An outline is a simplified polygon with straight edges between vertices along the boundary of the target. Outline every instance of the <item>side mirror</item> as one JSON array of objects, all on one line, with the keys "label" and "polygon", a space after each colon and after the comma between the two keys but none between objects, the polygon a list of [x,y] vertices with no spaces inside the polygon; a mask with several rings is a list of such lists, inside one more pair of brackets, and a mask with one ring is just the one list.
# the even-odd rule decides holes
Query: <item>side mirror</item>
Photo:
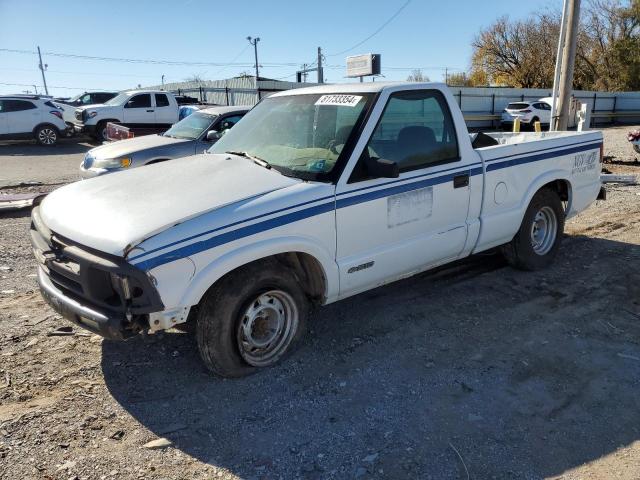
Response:
[{"label": "side mirror", "polygon": [[393,161],[379,158],[366,158],[365,164],[368,174],[373,178],[399,178],[399,168],[397,163]]},{"label": "side mirror", "polygon": [[209,141],[216,141],[220,139],[222,137],[223,133],[216,130],[211,130],[207,132],[206,136],[206,140]]}]

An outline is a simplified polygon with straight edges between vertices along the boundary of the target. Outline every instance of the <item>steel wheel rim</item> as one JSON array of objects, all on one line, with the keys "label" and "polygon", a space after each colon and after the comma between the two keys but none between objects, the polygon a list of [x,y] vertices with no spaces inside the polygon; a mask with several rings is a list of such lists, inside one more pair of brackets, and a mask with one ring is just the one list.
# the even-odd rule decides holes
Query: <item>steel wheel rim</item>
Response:
[{"label": "steel wheel rim", "polygon": [[298,328],[299,318],[298,309],[292,295],[280,290],[271,290],[260,294],[251,302],[246,307],[239,320],[237,330],[237,340],[240,353],[243,359],[250,365],[258,367],[263,367],[271,365],[276,362],[289,346]]},{"label": "steel wheel rim", "polygon": [[557,217],[554,210],[551,207],[545,206],[538,211],[534,217],[531,229],[531,242],[534,252],[539,255],[546,255],[552,248],[556,239],[558,227]]},{"label": "steel wheel rim", "polygon": [[101,132],[102,140],[106,140],[107,138],[107,129],[108,128],[104,127]]},{"label": "steel wheel rim", "polygon": [[38,134],[38,138],[40,142],[46,145],[49,145],[54,144],[57,136],[56,133],[53,129],[47,128],[45,128],[40,130]]}]

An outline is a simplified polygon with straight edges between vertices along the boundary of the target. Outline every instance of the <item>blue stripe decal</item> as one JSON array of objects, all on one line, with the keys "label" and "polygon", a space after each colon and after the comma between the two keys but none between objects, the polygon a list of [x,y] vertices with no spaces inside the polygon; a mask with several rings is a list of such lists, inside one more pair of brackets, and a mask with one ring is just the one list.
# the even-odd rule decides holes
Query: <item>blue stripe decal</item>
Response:
[{"label": "blue stripe decal", "polygon": [[337,196],[345,195],[360,191],[372,189],[384,185],[388,185],[398,183],[400,182],[413,180],[442,173],[447,172],[454,170],[463,169],[458,173],[464,173],[468,169],[477,165],[482,165],[481,161],[471,164],[459,165],[455,167],[450,168],[437,171],[414,176],[387,182],[383,184],[374,186],[369,186],[351,190],[337,194]]},{"label": "blue stripe decal", "polygon": [[310,217],[333,211],[335,207],[334,202],[332,201],[320,205],[286,214],[279,217],[260,222],[215,236],[207,239],[184,246],[172,251],[164,253],[156,257],[137,263],[137,267],[147,270],[166,263],[195,254],[235,240],[288,224]]},{"label": "blue stripe decal", "polygon": [[[409,182],[390,187],[371,190],[382,185],[361,188],[339,194],[340,196],[364,190],[370,190],[363,193],[349,197],[345,197],[308,208],[296,211],[234,230],[178,248],[138,263],[138,267],[147,270],[172,261],[205,251],[223,244],[314,216],[329,212],[337,208],[343,208],[396,194],[440,184],[452,181],[454,177],[468,172],[470,177],[483,174],[483,166],[459,170],[464,167],[474,167],[481,164],[475,163],[470,165],[456,167],[387,183]],[[571,146],[567,148],[510,160],[487,164],[487,172],[543,160],[563,155],[600,148],[602,142]],[[281,209],[249,218],[194,235],[144,253],[130,259],[132,261],[163,249],[243,223],[309,204],[332,198],[328,196]],[[452,170],[458,171],[418,181],[409,181],[415,179]],[[509,158],[515,155],[499,159]]]},{"label": "blue stripe decal", "polygon": [[587,144],[566,149],[531,155],[515,159],[487,164],[487,172],[519,165],[543,160],[563,155],[567,155],[574,153],[600,148],[602,142]]},{"label": "blue stripe decal", "polygon": [[[582,142],[561,146],[549,147],[544,149],[536,150],[537,153],[545,152],[550,150],[559,149],[564,149],[577,146],[583,146],[587,144],[593,144],[594,140],[588,140]],[[486,162],[491,162],[499,160],[503,160],[509,158],[521,155],[525,155],[528,153],[518,153],[500,157],[493,158],[495,159],[486,160]],[[601,142],[598,142],[599,146]]]},{"label": "blue stripe decal", "polygon": [[145,252],[130,259],[132,261],[155,252],[175,245],[181,243],[225,229],[233,226],[260,218],[294,208],[328,199],[333,199],[333,195],[332,195],[301,203],[294,206],[282,208],[274,211],[248,218],[219,227],[200,233],[191,236]]},{"label": "blue stripe decal", "polygon": [[[470,170],[464,170],[452,173],[437,177],[429,178],[424,180],[398,185],[392,187],[368,192],[350,197],[343,198],[336,200],[336,208],[344,208],[353,205],[367,202],[392,195],[427,187],[452,181],[455,176],[463,175],[472,171]],[[482,171],[482,168],[476,170]]]}]

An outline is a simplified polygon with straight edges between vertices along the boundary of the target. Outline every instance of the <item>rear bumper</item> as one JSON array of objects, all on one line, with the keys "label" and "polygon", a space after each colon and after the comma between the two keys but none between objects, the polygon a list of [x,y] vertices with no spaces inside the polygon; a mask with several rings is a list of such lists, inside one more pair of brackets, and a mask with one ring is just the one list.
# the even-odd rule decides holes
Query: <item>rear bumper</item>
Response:
[{"label": "rear bumper", "polygon": [[66,319],[83,328],[109,339],[116,340],[123,340],[136,334],[133,331],[123,328],[127,318],[119,318],[83,305],[66,295],[54,285],[44,271],[42,267],[38,267],[38,281],[42,295],[45,300],[52,308]]}]

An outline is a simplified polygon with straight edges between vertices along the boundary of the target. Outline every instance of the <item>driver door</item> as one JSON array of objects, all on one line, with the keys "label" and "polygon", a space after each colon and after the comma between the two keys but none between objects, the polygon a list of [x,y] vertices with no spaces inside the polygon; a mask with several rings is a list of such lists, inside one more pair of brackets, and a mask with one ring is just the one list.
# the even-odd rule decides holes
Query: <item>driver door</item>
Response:
[{"label": "driver door", "polygon": [[124,106],[123,121],[126,125],[134,127],[138,125],[151,124],[155,123],[155,112],[152,103],[150,94],[146,93],[144,94],[138,94],[131,97]]},{"label": "driver door", "polygon": [[[433,265],[457,258],[462,252],[466,241],[469,198],[469,171],[460,157],[457,137],[452,118],[444,96],[437,90],[414,90],[392,93],[376,126],[360,158],[346,183],[339,183],[336,189],[337,261],[340,273],[340,297],[347,296],[404,277]],[[369,161],[375,158],[390,160],[399,165],[399,178],[371,178],[366,166]]]}]

